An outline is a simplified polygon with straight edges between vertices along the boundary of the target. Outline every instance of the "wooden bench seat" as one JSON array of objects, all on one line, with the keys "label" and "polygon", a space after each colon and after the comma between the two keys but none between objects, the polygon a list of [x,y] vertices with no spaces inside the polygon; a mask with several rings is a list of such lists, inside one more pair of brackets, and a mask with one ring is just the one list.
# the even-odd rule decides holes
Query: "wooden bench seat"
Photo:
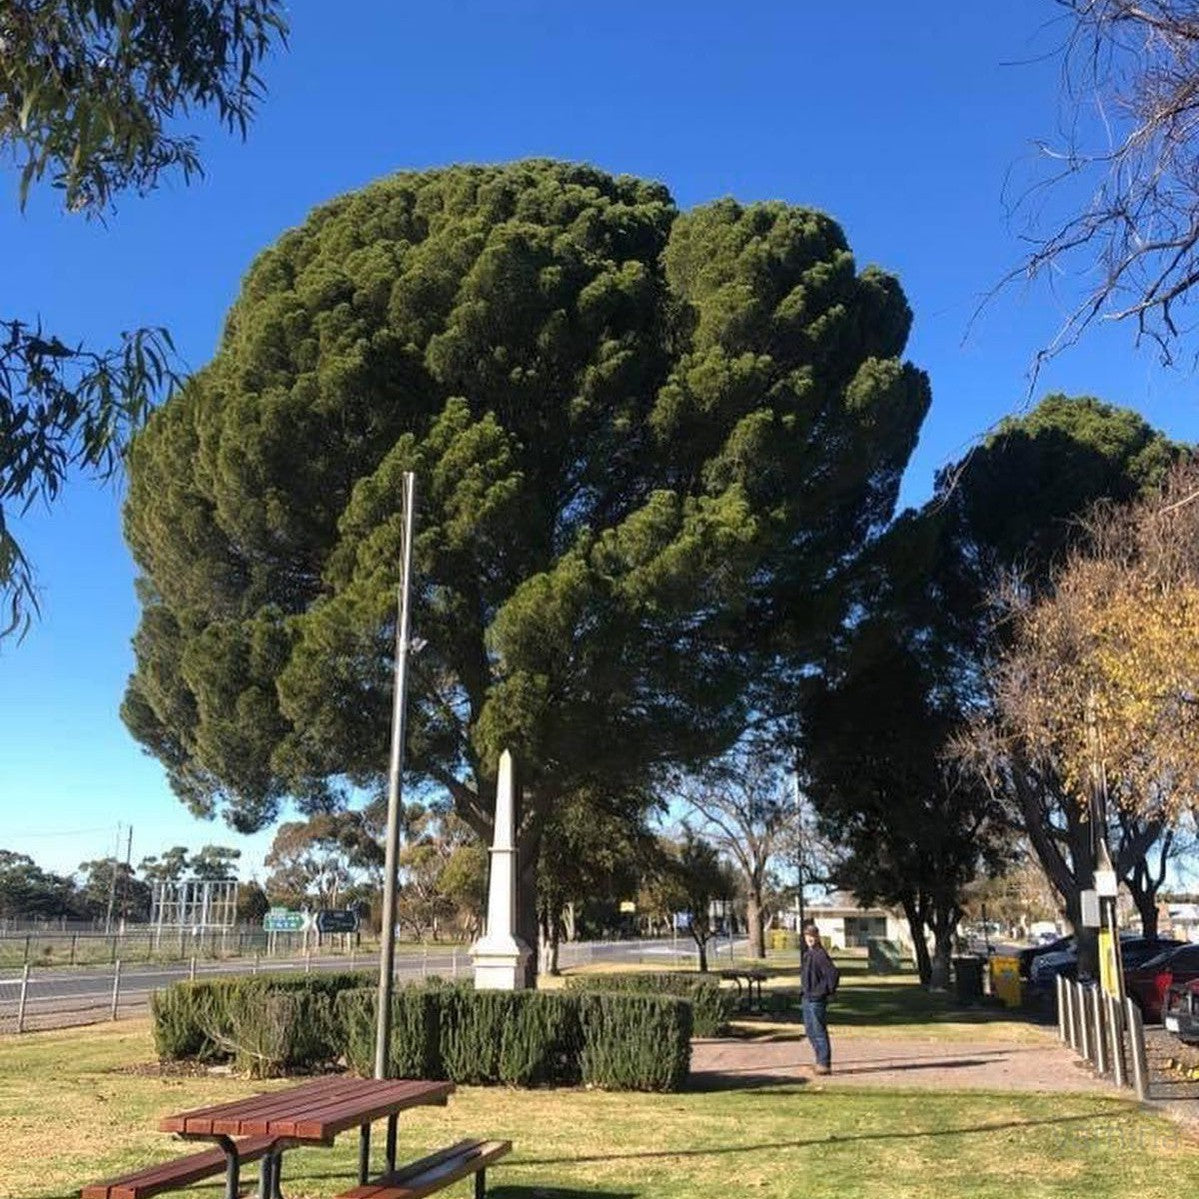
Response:
[{"label": "wooden bench seat", "polygon": [[[193,1183],[225,1172],[227,1163],[226,1155],[218,1146],[195,1154],[165,1162],[117,1178],[83,1187],[80,1193],[82,1199],[142,1199],[175,1189],[180,1189]],[[278,1140],[274,1135],[237,1139],[239,1163],[244,1164],[259,1160],[274,1148]]]},{"label": "wooden bench seat", "polygon": [[487,1141],[472,1139],[463,1141],[412,1163],[378,1180],[343,1193],[337,1199],[417,1199],[434,1193],[469,1175],[475,1174],[475,1199],[481,1199],[485,1192],[485,1171],[490,1164],[509,1153],[512,1146],[510,1141]]}]

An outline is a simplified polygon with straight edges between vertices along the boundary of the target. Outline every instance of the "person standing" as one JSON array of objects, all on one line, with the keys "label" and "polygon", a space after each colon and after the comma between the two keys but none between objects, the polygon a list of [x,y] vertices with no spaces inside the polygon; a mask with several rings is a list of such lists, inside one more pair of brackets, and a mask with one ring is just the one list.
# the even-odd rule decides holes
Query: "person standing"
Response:
[{"label": "person standing", "polygon": [[831,1072],[831,1049],[827,1023],[827,1007],[829,998],[835,994],[839,981],[839,971],[822,945],[819,931],[815,924],[808,923],[803,928],[803,948],[801,965],[802,1007],[805,1032],[816,1058],[815,1074],[826,1075]]}]

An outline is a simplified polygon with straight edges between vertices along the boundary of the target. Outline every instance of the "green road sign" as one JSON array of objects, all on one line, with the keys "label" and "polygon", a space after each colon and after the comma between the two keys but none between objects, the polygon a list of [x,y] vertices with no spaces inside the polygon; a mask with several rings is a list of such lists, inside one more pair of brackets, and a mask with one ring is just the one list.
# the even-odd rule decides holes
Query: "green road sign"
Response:
[{"label": "green road sign", "polygon": [[281,908],[272,908],[263,919],[264,930],[268,932],[295,932],[302,931],[305,926],[305,917],[303,913]]}]

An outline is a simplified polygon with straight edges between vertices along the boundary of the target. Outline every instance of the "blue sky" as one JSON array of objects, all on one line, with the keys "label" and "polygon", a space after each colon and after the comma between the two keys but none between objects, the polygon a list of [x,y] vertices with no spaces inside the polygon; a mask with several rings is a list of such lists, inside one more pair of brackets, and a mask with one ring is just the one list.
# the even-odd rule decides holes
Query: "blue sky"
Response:
[{"label": "blue sky", "polygon": [[[907,353],[932,376],[933,406],[903,489],[909,504],[927,496],[934,472],[1004,414],[1026,403],[1031,356],[1055,333],[1073,293],[1064,279],[1059,294],[1040,284],[1006,291],[966,333],[977,302],[1019,259],[1021,225],[1009,219],[1003,191],[1033,169],[1035,142],[1058,129],[1059,64],[1049,53],[1064,32],[1052,0],[1010,0],[1006,5],[863,0],[855,5],[656,3],[400,3],[360,0],[353,5],[295,4],[290,51],[264,67],[270,92],[245,144],[204,129],[205,179],[187,188],[172,182],[147,199],[126,198],[103,226],[61,214],[48,188],[18,215],[14,173],[1,174],[0,243],[6,249],[0,315],[42,318],[59,333],[103,343],[140,324],[166,324],[192,368],[211,356],[227,309],[253,256],[316,204],[393,171],[461,161],[496,161],[536,155],[576,159],[665,181],[683,208],[730,193],[744,201],[777,198],[825,209],[841,222],[861,264],[876,262],[899,274],[917,319]],[[137,617],[132,565],[119,533],[120,485],[77,484],[50,513],[32,512],[16,529],[37,565],[44,617],[23,642],[0,645],[0,846],[26,852],[61,872],[112,850],[118,821],[134,827],[134,861],[173,844],[235,843],[250,868],[259,867],[271,834],[247,838],[191,818],[168,790],[161,769],[130,740],[117,716]],[[1049,365],[1035,390],[1093,394],[1136,408],[1176,437],[1199,438],[1199,411],[1187,373],[1163,371],[1127,328],[1104,328]]]}]

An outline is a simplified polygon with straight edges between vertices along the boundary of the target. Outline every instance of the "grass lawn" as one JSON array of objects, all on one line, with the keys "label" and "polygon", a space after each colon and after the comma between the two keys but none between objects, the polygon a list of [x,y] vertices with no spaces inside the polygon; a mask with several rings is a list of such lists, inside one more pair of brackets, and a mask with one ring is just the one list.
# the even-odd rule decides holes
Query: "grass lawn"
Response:
[{"label": "grass lawn", "polygon": [[[403,1151],[414,1154],[471,1134],[511,1138],[517,1148],[490,1178],[495,1199],[620,1199],[632,1196],[719,1199],[734,1193],[810,1199],[995,1197],[1173,1197],[1199,1169],[1199,1147],[1183,1138],[1173,1125],[1117,1097],[840,1089],[798,1084],[712,1093],[648,1095],[462,1088],[446,1108],[406,1114],[401,1121]],[[275,1086],[227,1077],[159,1077],[130,1070],[154,1058],[147,1020],[0,1039],[0,1196],[24,1199],[73,1196],[84,1182],[189,1151],[153,1130],[157,1116]],[[353,1185],[357,1138],[345,1134],[334,1150],[297,1150],[285,1160],[284,1189],[290,1199],[333,1196]],[[221,1190],[215,1182],[186,1193],[216,1199]],[[445,1193],[460,1199],[471,1194],[469,1179]]]}]

